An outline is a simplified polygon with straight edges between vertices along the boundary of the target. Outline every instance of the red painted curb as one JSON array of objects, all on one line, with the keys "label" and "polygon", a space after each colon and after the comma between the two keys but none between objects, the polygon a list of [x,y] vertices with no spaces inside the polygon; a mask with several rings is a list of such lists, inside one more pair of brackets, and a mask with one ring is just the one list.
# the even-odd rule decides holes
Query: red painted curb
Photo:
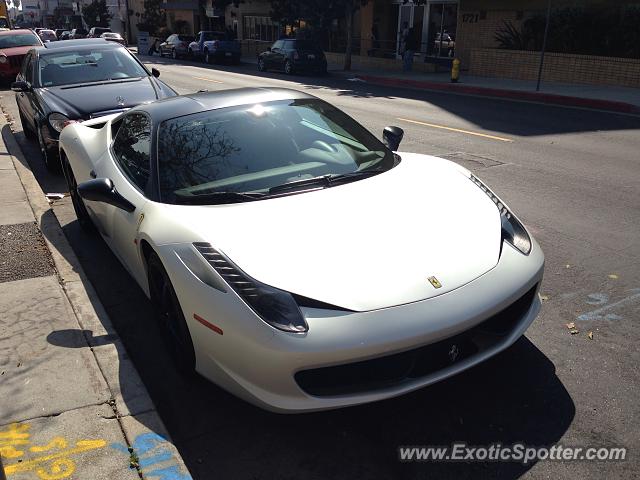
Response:
[{"label": "red painted curb", "polygon": [[389,77],[382,77],[367,75],[355,75],[360,79],[371,83],[388,86],[406,87],[456,93],[530,101],[551,104],[588,108],[634,114],[640,114],[640,106],[624,102],[569,96],[554,94],[482,87],[448,83],[432,82]]}]

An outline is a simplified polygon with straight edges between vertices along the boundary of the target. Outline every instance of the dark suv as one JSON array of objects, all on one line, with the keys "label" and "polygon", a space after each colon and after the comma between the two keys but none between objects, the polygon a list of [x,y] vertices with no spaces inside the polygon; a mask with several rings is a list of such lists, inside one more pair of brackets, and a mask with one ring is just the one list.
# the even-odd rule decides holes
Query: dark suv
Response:
[{"label": "dark suv", "polygon": [[324,53],[313,41],[296,39],[282,39],[276,41],[269,50],[258,55],[258,70],[263,71],[271,69],[283,70],[286,74],[291,74],[302,71],[313,72],[324,74],[327,72],[327,62]]}]

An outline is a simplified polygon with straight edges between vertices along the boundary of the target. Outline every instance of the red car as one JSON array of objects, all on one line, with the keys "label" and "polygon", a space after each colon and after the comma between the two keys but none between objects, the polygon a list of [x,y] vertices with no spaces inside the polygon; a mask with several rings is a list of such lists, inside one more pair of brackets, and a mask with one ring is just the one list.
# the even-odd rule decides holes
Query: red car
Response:
[{"label": "red car", "polygon": [[22,61],[27,52],[34,47],[42,46],[43,44],[39,37],[33,31],[26,29],[17,29],[19,30],[0,31],[0,78],[4,81],[13,81],[20,70],[22,65]]}]

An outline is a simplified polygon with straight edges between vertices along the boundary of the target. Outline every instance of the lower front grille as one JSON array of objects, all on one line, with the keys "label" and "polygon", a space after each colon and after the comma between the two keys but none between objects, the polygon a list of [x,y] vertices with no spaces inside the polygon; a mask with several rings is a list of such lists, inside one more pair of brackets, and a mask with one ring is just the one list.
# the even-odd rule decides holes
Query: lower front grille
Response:
[{"label": "lower front grille", "polygon": [[22,65],[23,58],[27,55],[14,55],[8,57],[9,63],[12,68],[20,68]]},{"label": "lower front grille", "polygon": [[362,393],[391,387],[432,374],[493,347],[510,334],[532,305],[537,289],[537,285],[508,307],[467,331],[435,343],[404,352],[374,359],[342,365],[300,371],[295,374],[295,380],[306,393],[316,396],[329,396]]}]

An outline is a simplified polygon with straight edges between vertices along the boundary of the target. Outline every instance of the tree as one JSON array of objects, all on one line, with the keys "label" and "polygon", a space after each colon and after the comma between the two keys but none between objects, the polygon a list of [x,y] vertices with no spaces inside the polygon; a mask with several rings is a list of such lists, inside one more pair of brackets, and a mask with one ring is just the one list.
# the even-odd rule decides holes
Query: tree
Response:
[{"label": "tree", "polygon": [[106,4],[106,0],[94,0],[90,3],[82,6],[82,15],[85,22],[88,26],[108,27],[112,16],[109,12]]},{"label": "tree", "polygon": [[143,4],[144,12],[141,18],[141,22],[137,26],[140,31],[146,31],[153,36],[159,29],[166,27],[166,11],[162,8],[163,4],[163,0],[144,0]]}]

